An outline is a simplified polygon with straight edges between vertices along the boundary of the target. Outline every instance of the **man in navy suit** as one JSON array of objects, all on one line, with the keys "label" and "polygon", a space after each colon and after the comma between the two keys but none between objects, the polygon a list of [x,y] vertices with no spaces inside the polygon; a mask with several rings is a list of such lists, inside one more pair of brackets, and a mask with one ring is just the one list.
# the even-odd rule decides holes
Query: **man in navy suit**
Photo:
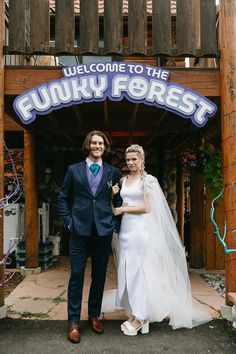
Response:
[{"label": "man in navy suit", "polygon": [[[71,231],[71,237],[69,250],[71,269],[71,273],[68,288],[68,338],[71,342],[75,343],[80,341],[80,335],[79,326],[84,278],[84,274],[88,256],[91,255],[91,284],[88,303],[88,311],[89,321],[92,329],[95,333],[99,334],[103,333],[103,326],[98,317],[100,316],[103,293],[110,250],[111,242],[116,220],[113,214],[111,205],[112,193],[112,186],[116,185],[119,181],[119,173],[118,169],[108,164],[102,160],[102,156],[108,153],[110,149],[110,144],[105,134],[99,131],[92,131],[87,136],[83,145],[83,150],[87,156],[86,160],[69,166],[63,183],[59,192],[58,201],[59,210],[64,222],[65,227]],[[116,206],[121,205],[119,197],[113,201]],[[70,201],[72,196],[72,204]]]}]

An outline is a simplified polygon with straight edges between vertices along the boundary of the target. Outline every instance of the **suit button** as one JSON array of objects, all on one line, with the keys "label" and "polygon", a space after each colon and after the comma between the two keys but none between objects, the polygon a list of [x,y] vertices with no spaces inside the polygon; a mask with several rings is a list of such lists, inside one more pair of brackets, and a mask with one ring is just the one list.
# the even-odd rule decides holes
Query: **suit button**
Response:
[{"label": "suit button", "polygon": [[94,198],[93,200],[94,204],[96,200]]}]

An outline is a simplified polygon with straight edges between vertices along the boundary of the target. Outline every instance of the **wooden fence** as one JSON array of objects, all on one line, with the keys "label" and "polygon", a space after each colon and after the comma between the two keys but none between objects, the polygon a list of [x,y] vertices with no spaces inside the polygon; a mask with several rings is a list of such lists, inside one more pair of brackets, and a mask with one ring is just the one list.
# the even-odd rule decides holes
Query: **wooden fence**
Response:
[{"label": "wooden fence", "polygon": [[9,0],[9,6],[7,6],[7,26],[9,26],[9,44],[4,47],[4,54],[41,54],[56,55],[60,54],[75,55],[89,54],[94,55],[134,55],[163,56],[219,57],[219,51],[217,46],[216,13],[215,0],[177,0],[176,15],[171,14],[171,6],[169,0],[152,0],[152,15],[147,13],[147,0],[128,0],[128,16],[123,14],[123,0],[104,0],[104,14],[99,15],[97,0],[80,0],[80,14],[74,14],[74,0],[56,0],[55,11],[50,11],[50,0]]}]

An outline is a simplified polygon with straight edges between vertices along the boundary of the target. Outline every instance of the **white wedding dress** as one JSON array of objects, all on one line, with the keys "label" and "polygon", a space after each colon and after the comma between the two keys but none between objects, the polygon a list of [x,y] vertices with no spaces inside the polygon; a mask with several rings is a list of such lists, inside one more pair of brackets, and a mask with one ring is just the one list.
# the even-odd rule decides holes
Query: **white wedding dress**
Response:
[{"label": "white wedding dress", "polygon": [[[151,322],[158,321],[168,318],[173,329],[184,327],[189,328],[207,322],[212,319],[206,311],[199,304],[192,301],[191,290],[185,254],[177,229],[164,195],[156,178],[150,175],[146,175],[131,185],[126,185],[126,178],[124,178],[121,190],[121,195],[123,199],[123,203],[129,206],[135,206],[142,205],[145,200],[150,207],[148,213],[136,215],[127,213],[123,214],[119,236],[119,247],[114,250],[118,259],[118,287],[116,295],[116,305],[125,309],[128,314],[132,314],[141,320],[147,319]],[[103,305],[108,311],[109,303],[114,296],[114,291],[109,294],[105,294]]]},{"label": "white wedding dress", "polygon": [[[145,279],[142,267],[149,240],[148,241],[149,236],[147,232],[147,214],[140,214],[138,215],[125,213],[122,217],[121,227],[119,235],[119,257],[118,276],[117,305],[124,308],[141,320],[145,320],[148,315],[146,304],[147,303]],[[122,185],[121,194],[123,200],[123,204],[130,206],[141,206],[144,202],[144,196],[143,183],[140,179],[131,185],[127,186],[125,177]]]}]

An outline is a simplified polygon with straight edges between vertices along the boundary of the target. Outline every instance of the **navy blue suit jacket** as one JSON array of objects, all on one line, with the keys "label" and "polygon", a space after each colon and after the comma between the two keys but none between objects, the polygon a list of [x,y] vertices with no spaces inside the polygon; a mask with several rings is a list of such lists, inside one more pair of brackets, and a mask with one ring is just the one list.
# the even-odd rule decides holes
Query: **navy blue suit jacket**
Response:
[{"label": "navy blue suit jacket", "polygon": [[[103,174],[96,193],[95,195],[92,194],[87,176],[86,167],[86,161],[83,161],[69,166],[58,196],[58,205],[61,216],[64,222],[65,227],[70,229],[71,233],[86,236],[91,235],[92,225],[95,223],[99,236],[111,236],[115,228],[117,229],[119,223],[117,219],[113,214],[111,204],[111,185],[114,185],[119,182],[119,170],[103,161]],[[122,202],[120,196],[115,196],[114,201],[115,206],[120,206]],[[70,200],[71,196],[73,197],[71,203]]]}]

